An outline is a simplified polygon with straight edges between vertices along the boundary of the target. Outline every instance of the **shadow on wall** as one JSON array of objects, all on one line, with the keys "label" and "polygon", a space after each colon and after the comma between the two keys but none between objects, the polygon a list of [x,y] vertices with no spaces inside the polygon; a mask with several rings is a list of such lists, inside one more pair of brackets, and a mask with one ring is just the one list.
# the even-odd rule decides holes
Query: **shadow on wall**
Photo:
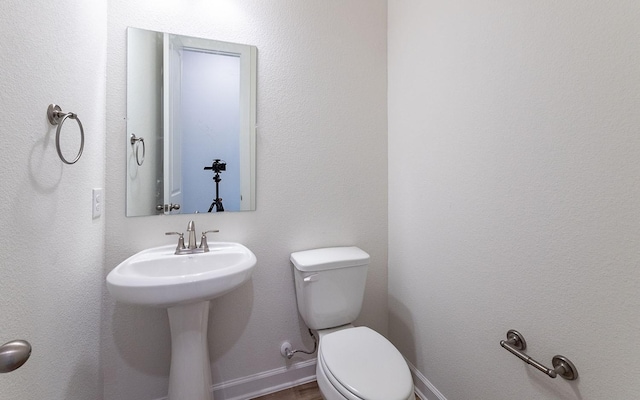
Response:
[{"label": "shadow on wall", "polygon": [[248,281],[234,289],[233,291],[211,301],[208,325],[210,358],[213,363],[234,346],[245,330],[250,318],[253,309],[254,293],[253,280],[249,279]]},{"label": "shadow on wall", "polygon": [[94,362],[89,358],[76,363],[73,375],[69,379],[67,386],[66,399],[90,399],[93,394],[99,392],[101,377],[95,374]]},{"label": "shadow on wall", "polygon": [[60,160],[55,150],[55,145],[51,136],[51,128],[45,136],[36,141],[33,145],[30,152],[28,164],[29,166],[29,177],[33,187],[38,193],[45,194],[49,194],[54,193],[58,189],[59,185],[62,180],[64,164],[60,162]]},{"label": "shadow on wall", "polygon": [[229,378],[217,363],[218,360],[222,359],[224,354],[234,347],[243,335],[249,322],[254,306],[254,292],[253,279],[249,279],[248,281],[233,290],[233,291],[211,301],[208,325],[208,339],[213,383],[226,382]]},{"label": "shadow on wall", "polygon": [[412,314],[408,308],[394,297],[390,295],[389,300],[389,338],[407,360],[415,366],[419,357],[417,353],[415,337],[414,336],[415,328]]},{"label": "shadow on wall", "polygon": [[[112,321],[114,340],[120,356],[134,369],[149,375],[158,376],[169,376],[171,340],[169,322],[166,309],[131,305],[115,302]],[[208,328],[210,358],[213,362],[235,345],[236,341],[240,338],[248,323],[251,313],[253,301],[253,286],[250,280],[232,292],[212,301],[210,306]],[[232,302],[233,308],[225,303]],[[232,314],[225,310],[233,310]],[[215,342],[215,346],[210,345]]]},{"label": "shadow on wall", "polygon": [[568,381],[559,376],[555,379],[551,379],[546,375],[523,362],[522,367],[526,372],[529,382],[537,388],[538,393],[544,393],[544,397],[552,398],[556,397],[560,400],[584,400],[579,388],[580,380]]},{"label": "shadow on wall", "polygon": [[[166,309],[125,304],[120,302],[114,302],[111,325],[113,330],[113,339],[119,356],[129,367],[142,375],[166,378],[168,379],[171,359],[171,339],[169,321]],[[253,308],[254,294],[254,288],[251,280],[231,292],[211,301],[208,326],[208,337],[210,358],[213,363],[212,372],[214,382],[224,381],[223,372],[216,369],[215,362],[225,353],[236,344],[246,329]]]},{"label": "shadow on wall", "polygon": [[[416,347],[416,336],[414,321],[411,313],[409,309],[395,297],[389,296],[389,336],[394,345],[398,348],[401,353],[413,366],[417,366],[417,361],[425,358],[421,348]],[[561,378],[552,379],[523,362],[521,366],[523,374],[526,374],[527,378],[519,377],[516,379],[521,379],[536,387],[539,393],[544,394],[543,398],[556,398],[560,400],[584,400],[579,388],[580,380],[574,381],[567,381]],[[504,351],[497,346],[497,343],[491,343],[492,349],[488,351]],[[495,384],[500,384],[499,380],[495,380]],[[429,390],[435,389],[428,386]],[[511,357],[509,354],[504,357]]]},{"label": "shadow on wall", "polygon": [[[318,353],[317,353],[319,342],[319,337],[317,332],[313,332],[313,337],[310,333],[310,328],[308,328],[298,311],[296,301],[295,315],[298,320],[299,337],[303,340],[300,342],[292,343],[292,350],[299,350],[299,352],[295,354],[293,358],[289,359],[285,359],[287,367],[291,366],[297,362],[309,360],[317,358]],[[316,341],[313,340],[315,336]]]},{"label": "shadow on wall", "polygon": [[151,376],[168,376],[170,361],[170,331],[167,311],[162,308],[156,308],[124,304],[120,302],[115,302],[112,319],[113,335],[115,344],[119,354],[131,368]]}]

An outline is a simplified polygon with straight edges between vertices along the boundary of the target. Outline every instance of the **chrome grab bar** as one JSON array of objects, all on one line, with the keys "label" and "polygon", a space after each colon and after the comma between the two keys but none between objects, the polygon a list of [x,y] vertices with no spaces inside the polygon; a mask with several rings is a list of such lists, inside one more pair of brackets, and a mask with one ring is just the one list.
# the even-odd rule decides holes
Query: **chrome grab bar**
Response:
[{"label": "chrome grab bar", "polygon": [[553,369],[547,367],[532,358],[523,352],[526,348],[526,342],[523,336],[516,330],[509,330],[507,333],[507,340],[500,341],[500,345],[514,355],[526,363],[534,367],[552,378],[556,378],[558,375],[567,380],[574,380],[578,378],[578,373],[576,368],[570,360],[563,356],[559,355],[554,356],[552,360]]}]

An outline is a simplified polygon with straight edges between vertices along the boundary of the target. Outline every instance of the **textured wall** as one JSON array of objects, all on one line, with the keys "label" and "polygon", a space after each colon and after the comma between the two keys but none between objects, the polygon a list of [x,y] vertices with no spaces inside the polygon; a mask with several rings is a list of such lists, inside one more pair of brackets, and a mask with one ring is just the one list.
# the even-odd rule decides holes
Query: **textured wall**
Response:
[{"label": "textured wall", "polygon": [[[2,112],[0,158],[2,162],[0,200],[4,210],[0,215],[0,316],[0,343],[19,338],[27,339],[33,345],[33,353],[27,364],[12,373],[0,375],[0,398],[28,400],[55,399],[83,400],[102,398],[99,358],[100,311],[104,256],[104,218],[93,220],[91,212],[91,188],[104,187],[105,89],[106,49],[106,1],[87,2],[74,0],[30,2],[7,0],[0,9],[0,70],[0,108]],[[55,129],[47,122],[46,111],[49,103],[58,103],[64,110],[76,112],[84,125],[86,140],[83,157],[73,166],[64,165],[58,157],[55,147]],[[79,131],[73,120],[64,123],[62,134],[63,153],[71,159],[75,156],[79,142]]]},{"label": "textured wall", "polygon": [[[640,71],[640,4],[636,1],[599,2],[593,1],[520,1],[502,2],[398,0],[389,3],[389,335],[417,367],[448,399],[590,399],[634,399],[640,392],[640,347],[634,342],[640,327],[640,268],[640,184]],[[530,354],[548,365],[556,352],[568,356],[577,366],[581,378],[575,383],[547,378],[500,348],[498,343],[510,327],[520,330],[528,341]]]},{"label": "textured wall", "polygon": [[[164,236],[165,231],[185,230],[188,220],[194,219],[198,229],[221,229],[215,239],[242,242],[254,251],[259,261],[251,282],[212,303],[210,339],[214,384],[286,365],[278,350],[281,341],[288,338],[296,345],[311,345],[305,328],[298,319],[289,254],[293,251],[332,245],[358,245],[370,253],[372,258],[364,309],[358,323],[367,324],[384,333],[387,327],[387,264],[386,2],[377,0],[323,1],[191,1],[135,2],[110,0],[107,87],[107,193],[109,197],[106,246],[108,252],[105,273],[131,254],[146,247],[174,241]],[[125,218],[125,148],[126,52],[125,29],[127,25],[258,46],[257,210],[252,212],[183,216]],[[118,304],[107,295],[105,299],[102,358],[105,370],[105,400],[152,399],[166,395],[169,358],[169,333],[166,312]]]}]

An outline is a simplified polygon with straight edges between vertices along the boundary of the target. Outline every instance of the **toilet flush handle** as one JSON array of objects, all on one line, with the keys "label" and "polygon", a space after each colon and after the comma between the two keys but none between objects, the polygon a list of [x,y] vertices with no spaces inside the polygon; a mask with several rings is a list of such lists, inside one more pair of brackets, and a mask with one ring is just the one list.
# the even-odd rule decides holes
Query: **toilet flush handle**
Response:
[{"label": "toilet flush handle", "polygon": [[314,282],[318,280],[319,278],[319,274],[317,273],[304,277],[303,280],[305,282]]}]

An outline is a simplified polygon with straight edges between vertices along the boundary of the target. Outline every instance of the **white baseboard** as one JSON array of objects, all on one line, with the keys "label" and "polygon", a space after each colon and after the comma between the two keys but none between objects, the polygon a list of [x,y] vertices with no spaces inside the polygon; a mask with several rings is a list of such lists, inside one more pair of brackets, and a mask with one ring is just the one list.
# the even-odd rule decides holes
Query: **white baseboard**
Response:
[{"label": "white baseboard", "polygon": [[316,359],[295,363],[289,367],[283,367],[249,376],[217,384],[213,386],[214,399],[218,400],[244,400],[265,395],[303,384],[312,381],[316,380]]},{"label": "white baseboard", "polygon": [[[269,394],[303,384],[312,381],[316,380],[316,360],[312,359],[307,361],[296,363],[288,367],[283,367],[249,376],[220,383],[213,385],[211,389],[215,400],[245,400]],[[168,400],[166,397],[156,400]]]},{"label": "white baseboard", "polygon": [[[316,380],[316,358],[294,364],[289,367],[283,367],[245,377],[216,384],[211,387],[215,400],[245,400],[269,394]],[[421,400],[447,400],[427,378],[413,365],[407,361],[413,378],[416,393]],[[167,400],[166,397],[156,400]]]},{"label": "white baseboard", "polygon": [[416,393],[421,400],[447,400],[427,378],[411,363],[408,360],[407,362],[413,377],[414,385]]},{"label": "white baseboard", "polygon": [[[284,367],[242,378],[218,384],[213,386],[214,396],[215,400],[244,400],[269,394],[312,381],[316,379],[315,369],[316,367],[316,360],[315,359],[295,364],[288,368]],[[416,394],[423,400],[447,400],[445,397],[417,368],[407,361],[409,367],[413,378]]]}]

